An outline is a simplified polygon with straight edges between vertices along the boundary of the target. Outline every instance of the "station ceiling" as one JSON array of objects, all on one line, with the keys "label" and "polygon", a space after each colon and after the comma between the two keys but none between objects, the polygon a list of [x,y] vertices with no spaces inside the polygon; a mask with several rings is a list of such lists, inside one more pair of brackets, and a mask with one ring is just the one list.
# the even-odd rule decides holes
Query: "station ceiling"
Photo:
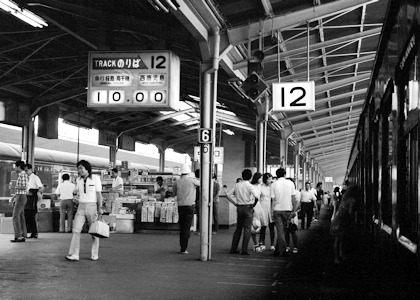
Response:
[{"label": "station ceiling", "polygon": [[[0,12],[0,100],[17,102],[29,105],[33,115],[43,108],[58,106],[60,117],[69,123],[86,127],[128,133],[137,141],[172,148],[176,151],[192,154],[197,142],[197,130],[199,126],[199,101],[201,63],[211,61],[212,53],[208,43],[218,28],[220,35],[220,60],[218,78],[217,137],[224,136],[223,129],[240,132],[251,139],[255,137],[256,119],[262,107],[260,101],[254,103],[239,93],[237,86],[248,77],[248,64],[256,50],[262,50],[264,54],[262,77],[265,83],[307,81],[315,81],[315,111],[295,112],[272,112],[268,118],[267,163],[279,164],[279,142],[281,133],[289,135],[289,146],[302,145],[301,153],[308,152],[325,176],[342,178],[345,173],[356,129],[369,86],[389,0],[193,0],[148,0],[105,0],[101,1],[87,0],[58,1],[54,0],[16,1],[18,4],[41,16],[48,23],[48,27],[34,28],[5,12]],[[87,107],[88,52],[101,50],[114,51],[171,50],[181,59],[180,100],[191,109],[166,114],[156,111],[98,111]]]}]

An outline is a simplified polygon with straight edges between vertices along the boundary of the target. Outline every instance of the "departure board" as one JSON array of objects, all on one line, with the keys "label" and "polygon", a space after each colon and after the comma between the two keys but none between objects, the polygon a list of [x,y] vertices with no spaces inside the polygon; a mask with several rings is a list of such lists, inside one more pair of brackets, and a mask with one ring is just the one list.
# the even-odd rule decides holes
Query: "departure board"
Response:
[{"label": "departure board", "polygon": [[89,53],[89,65],[87,102],[87,106],[93,108],[101,110],[170,110],[175,109],[179,100],[180,88],[180,58],[170,51],[155,51],[121,52],[99,51]]}]

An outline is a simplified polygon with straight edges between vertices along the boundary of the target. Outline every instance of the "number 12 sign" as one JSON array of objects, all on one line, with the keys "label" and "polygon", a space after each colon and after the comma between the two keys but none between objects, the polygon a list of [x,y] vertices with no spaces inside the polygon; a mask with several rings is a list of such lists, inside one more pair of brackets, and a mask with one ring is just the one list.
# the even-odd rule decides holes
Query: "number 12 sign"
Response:
[{"label": "number 12 sign", "polygon": [[315,83],[312,81],[308,82],[297,82],[277,83],[273,83],[272,89],[273,105],[273,111],[306,111],[315,110]]}]

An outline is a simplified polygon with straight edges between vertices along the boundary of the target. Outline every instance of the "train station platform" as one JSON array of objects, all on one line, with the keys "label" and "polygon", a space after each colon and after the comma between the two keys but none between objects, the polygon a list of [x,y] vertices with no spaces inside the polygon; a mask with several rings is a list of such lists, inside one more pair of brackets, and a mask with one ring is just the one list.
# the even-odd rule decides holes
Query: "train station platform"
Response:
[{"label": "train station platform", "polygon": [[212,259],[205,262],[200,260],[200,237],[196,234],[191,236],[187,254],[179,254],[179,237],[177,232],[155,232],[128,234],[111,234],[111,238],[101,240],[99,261],[89,260],[90,238],[89,234],[82,234],[80,260],[75,262],[65,260],[72,234],[54,233],[41,233],[38,239],[29,239],[24,243],[10,243],[11,234],[0,234],[0,299],[198,299],[418,299],[419,281],[417,274],[406,274],[393,264],[378,264],[367,235],[358,234],[347,261],[339,265],[333,264],[332,251],[332,239],[329,233],[331,210],[322,208],[320,222],[314,222],[309,230],[298,230],[299,252],[285,257],[275,257],[270,250],[259,253],[250,251],[251,255],[245,256],[229,253],[234,228],[222,229],[213,237]]}]

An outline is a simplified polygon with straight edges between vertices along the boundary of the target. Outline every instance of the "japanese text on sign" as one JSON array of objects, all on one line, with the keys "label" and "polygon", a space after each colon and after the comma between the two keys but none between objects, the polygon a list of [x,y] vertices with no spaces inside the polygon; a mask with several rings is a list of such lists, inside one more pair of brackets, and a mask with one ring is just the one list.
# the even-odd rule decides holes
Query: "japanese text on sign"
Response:
[{"label": "japanese text on sign", "polygon": [[178,57],[170,51],[165,50],[163,51],[121,52],[102,51],[89,53],[89,65],[88,106],[94,108],[102,110],[147,109],[169,110],[178,108],[176,104],[179,100],[180,62]]},{"label": "japanese text on sign", "polygon": [[96,59],[93,59],[92,64],[92,66],[93,70],[116,69],[148,69],[141,58],[100,58]]}]

